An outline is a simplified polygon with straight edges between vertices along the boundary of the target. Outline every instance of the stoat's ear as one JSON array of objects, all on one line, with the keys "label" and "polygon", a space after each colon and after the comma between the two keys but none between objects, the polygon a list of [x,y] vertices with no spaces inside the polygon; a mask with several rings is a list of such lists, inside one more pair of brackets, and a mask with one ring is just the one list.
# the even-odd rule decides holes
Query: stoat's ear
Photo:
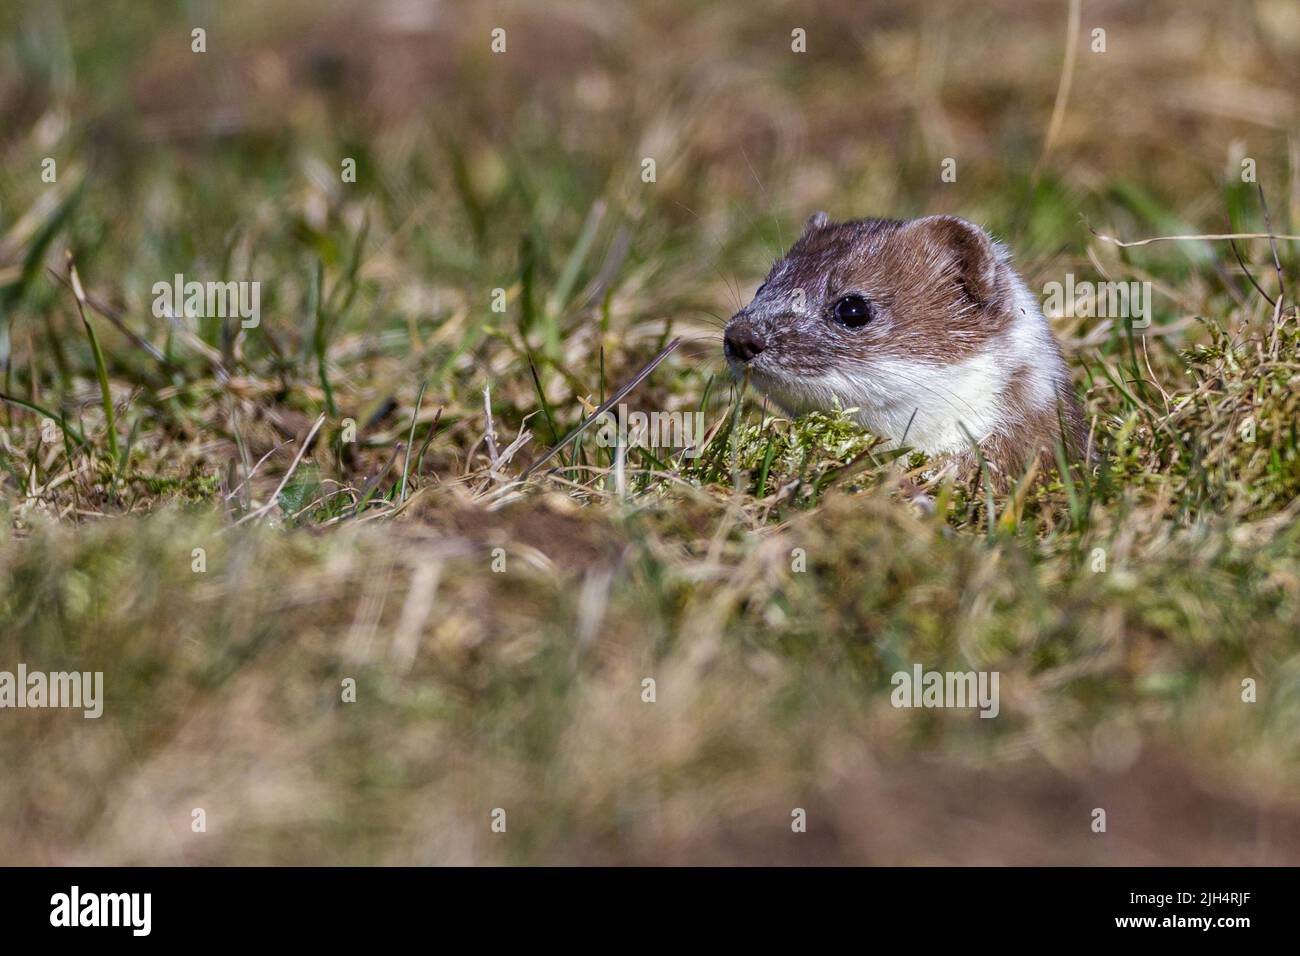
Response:
[{"label": "stoat's ear", "polygon": [[805,234],[824,227],[829,224],[830,219],[827,213],[823,211],[816,211],[807,221],[804,230]]},{"label": "stoat's ear", "polygon": [[969,298],[978,305],[983,305],[994,297],[996,288],[998,257],[991,237],[978,225],[956,216],[936,215],[912,220],[906,228],[917,232],[925,242],[934,245],[941,259],[945,254],[953,265],[956,278]]}]

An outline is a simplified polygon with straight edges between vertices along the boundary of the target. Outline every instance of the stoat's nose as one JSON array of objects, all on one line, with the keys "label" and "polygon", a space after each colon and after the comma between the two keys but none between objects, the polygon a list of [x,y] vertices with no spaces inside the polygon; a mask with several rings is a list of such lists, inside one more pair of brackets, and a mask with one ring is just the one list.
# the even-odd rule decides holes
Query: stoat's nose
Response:
[{"label": "stoat's nose", "polygon": [[764,350],[767,344],[760,334],[748,323],[736,323],[725,332],[724,339],[724,352],[729,359],[748,362]]}]

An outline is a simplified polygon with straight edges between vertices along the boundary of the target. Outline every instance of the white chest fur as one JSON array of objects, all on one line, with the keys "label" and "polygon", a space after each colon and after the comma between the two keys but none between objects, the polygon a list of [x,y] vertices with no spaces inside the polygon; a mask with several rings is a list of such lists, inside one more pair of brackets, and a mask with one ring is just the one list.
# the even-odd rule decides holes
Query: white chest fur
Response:
[{"label": "white chest fur", "polygon": [[[896,445],[904,444],[933,455],[965,450],[997,433],[1015,429],[1026,405],[1033,410],[1051,409],[1056,401],[1057,387],[1065,371],[1047,324],[1034,298],[1017,277],[1012,321],[1006,333],[974,354],[953,363],[883,356],[859,365],[826,373],[800,390],[803,403],[857,409],[857,419],[866,429]],[[1020,412],[1006,401],[1013,382],[1019,385]]]}]

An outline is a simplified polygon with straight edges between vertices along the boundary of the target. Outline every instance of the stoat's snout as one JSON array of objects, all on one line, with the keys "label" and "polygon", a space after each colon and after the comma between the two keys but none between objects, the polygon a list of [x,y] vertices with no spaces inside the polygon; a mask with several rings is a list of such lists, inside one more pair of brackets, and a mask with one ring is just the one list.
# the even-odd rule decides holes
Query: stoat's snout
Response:
[{"label": "stoat's snout", "polygon": [[724,335],[724,354],[733,371],[744,366],[766,349],[766,339],[754,323],[744,316],[737,316],[728,325]]},{"label": "stoat's snout", "polygon": [[952,216],[933,216],[909,221],[870,219],[833,223],[819,212],[756,292],[753,300],[730,320],[724,334],[724,353],[730,368],[792,414],[815,409],[853,408],[864,427],[894,444],[938,455],[972,455],[976,444],[986,459],[1014,479],[1036,453],[1052,453],[1059,442],[1073,455],[1083,454],[1083,420],[1064,360],[1037,303],[1010,265],[1008,253],[979,226]]}]

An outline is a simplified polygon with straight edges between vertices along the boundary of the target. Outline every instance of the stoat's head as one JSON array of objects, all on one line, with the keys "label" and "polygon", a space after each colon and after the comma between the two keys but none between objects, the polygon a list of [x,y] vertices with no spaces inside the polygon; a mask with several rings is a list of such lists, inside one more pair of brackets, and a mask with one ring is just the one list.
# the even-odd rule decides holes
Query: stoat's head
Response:
[{"label": "stoat's head", "polygon": [[1008,264],[1005,252],[977,225],[953,216],[932,216],[909,221],[870,219],[834,223],[818,212],[786,255],[776,262],[751,302],[728,322],[723,347],[731,370],[790,411],[855,407],[863,424],[882,437],[935,453],[966,446],[968,434],[980,441],[999,425],[1001,400],[1013,375],[1025,371],[1032,399],[1052,402],[1060,357],[1040,312]]}]

